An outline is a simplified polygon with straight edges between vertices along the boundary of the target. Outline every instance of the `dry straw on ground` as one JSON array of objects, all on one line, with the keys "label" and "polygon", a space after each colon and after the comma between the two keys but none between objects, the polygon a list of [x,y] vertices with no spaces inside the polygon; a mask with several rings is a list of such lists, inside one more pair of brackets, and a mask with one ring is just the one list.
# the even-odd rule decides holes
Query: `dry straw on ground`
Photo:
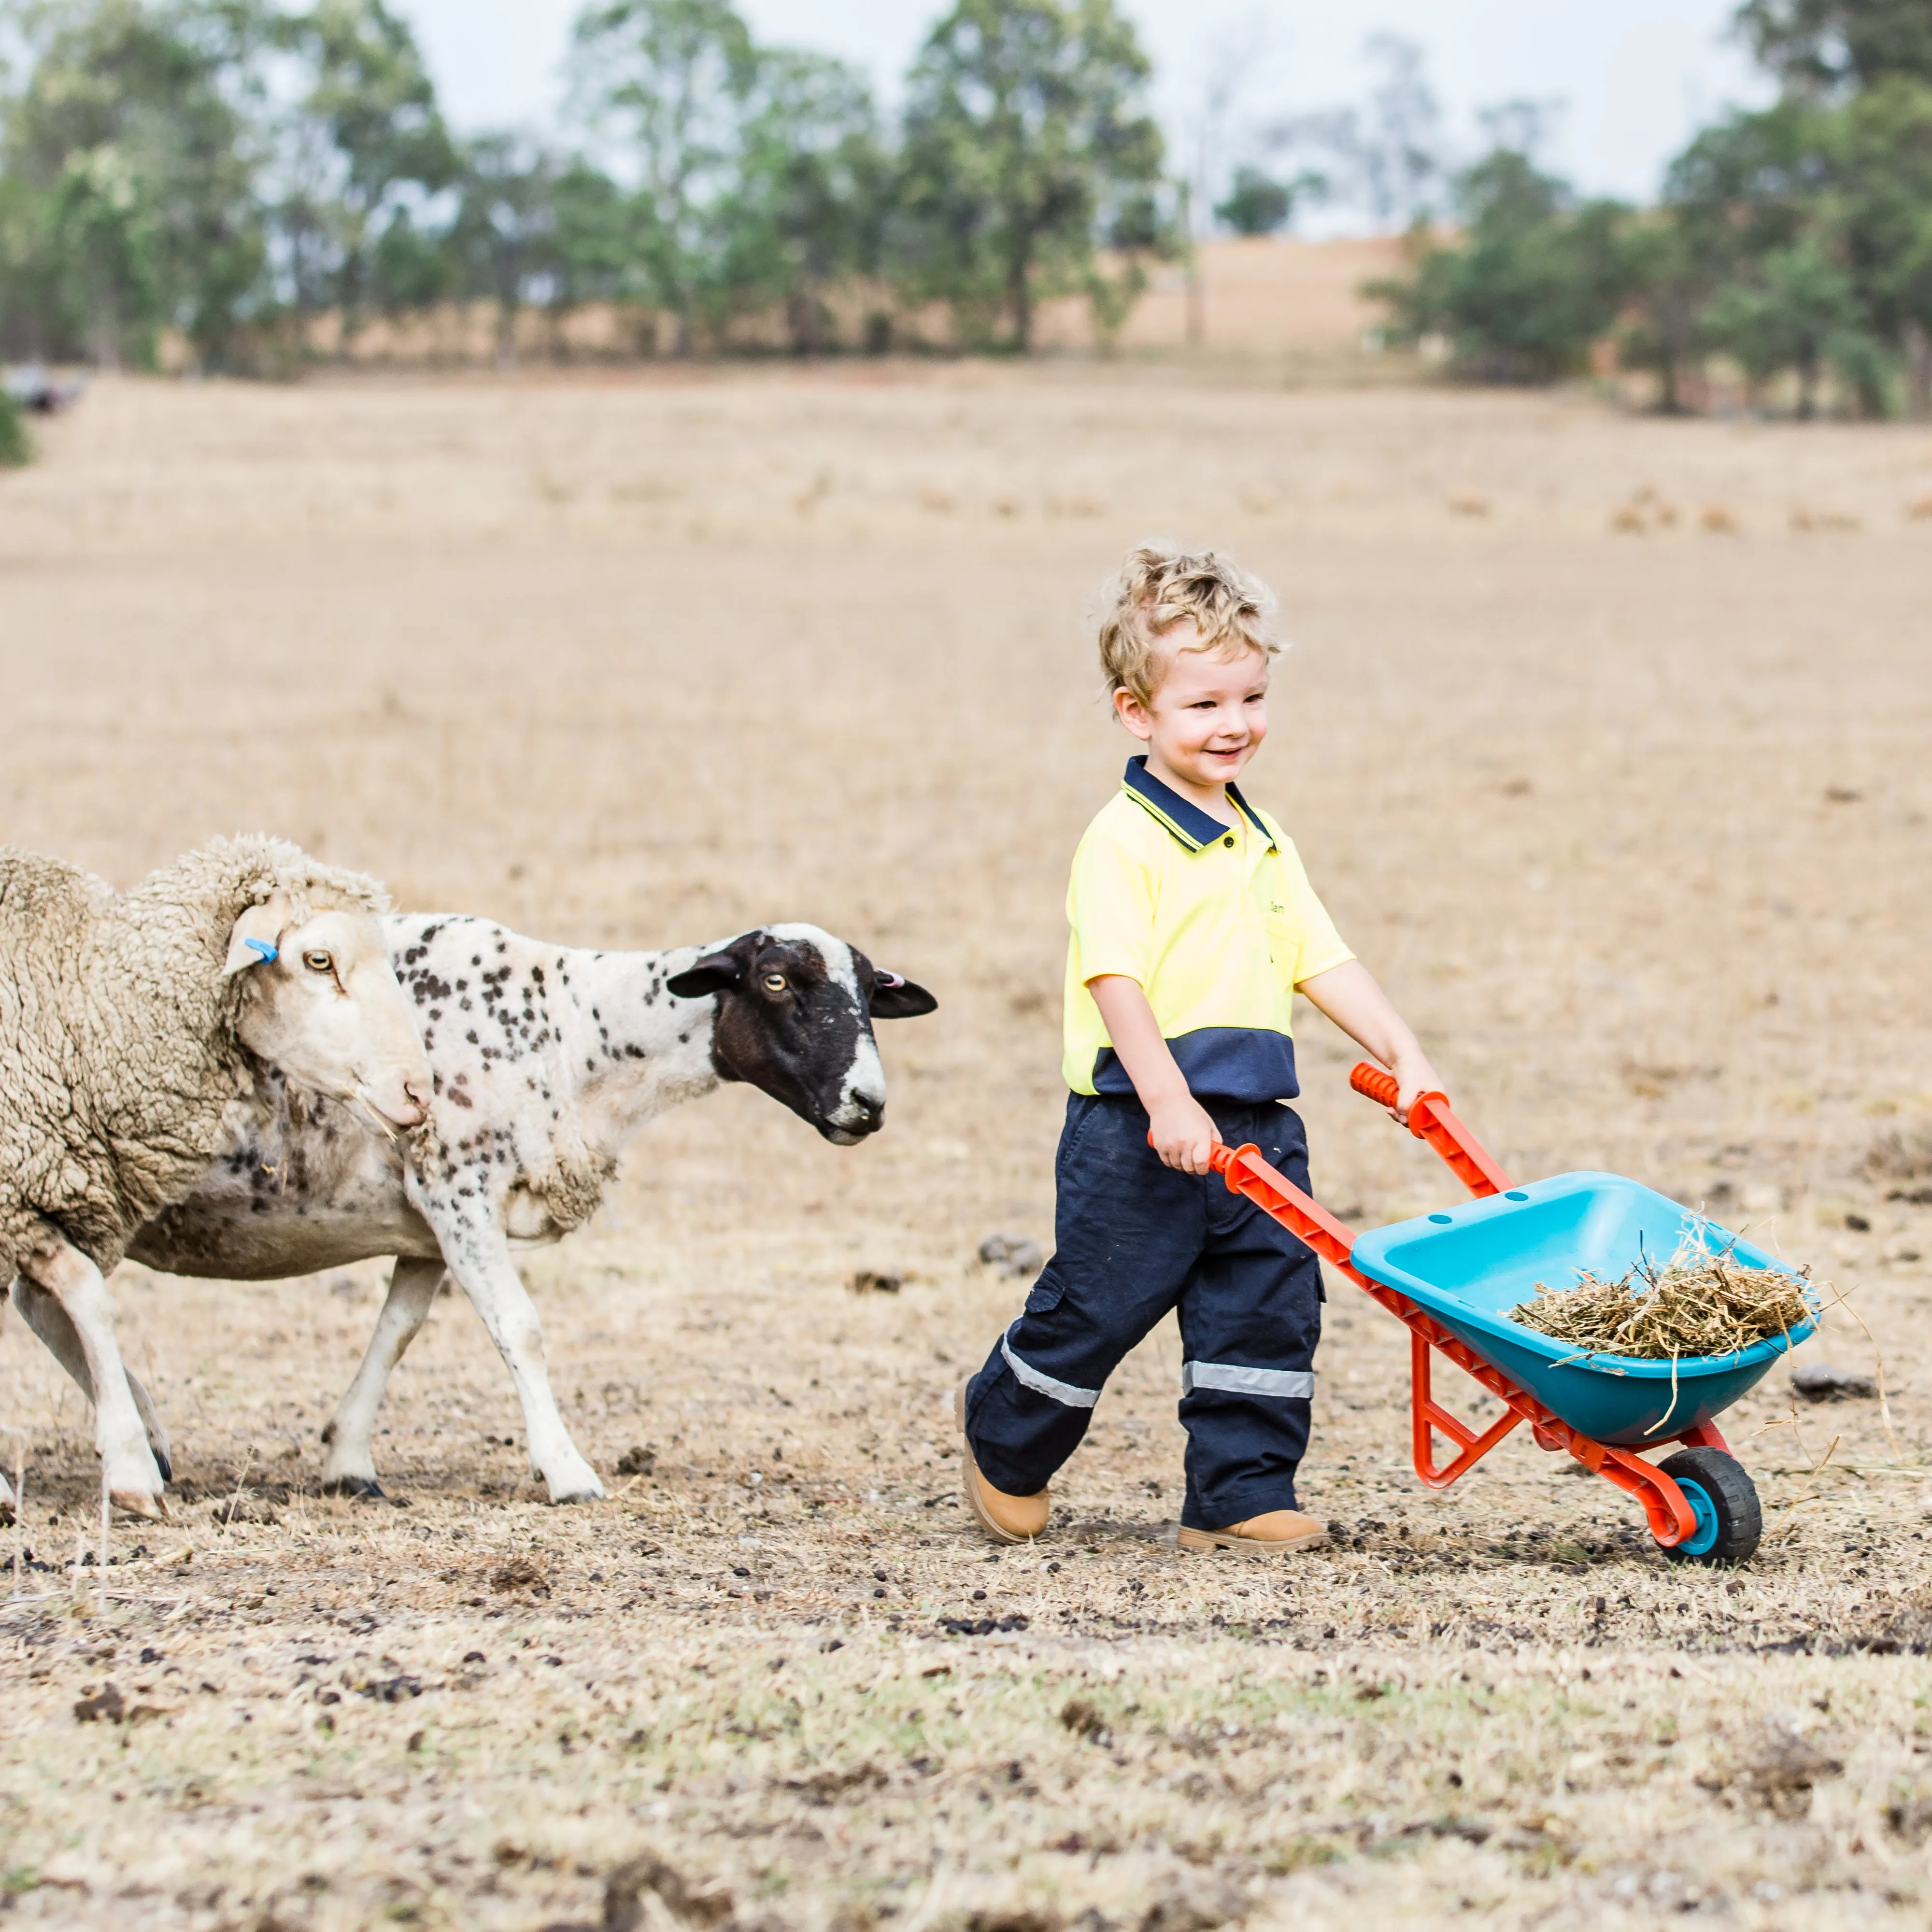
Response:
[{"label": "dry straw on ground", "polygon": [[1741,1264],[1727,1245],[1713,1248],[1706,1238],[1688,1238],[1670,1260],[1660,1266],[1642,1259],[1614,1280],[1584,1270],[1574,1286],[1554,1288],[1538,1282],[1534,1299],[1510,1310],[1510,1319],[1583,1351],[1640,1359],[1676,1360],[1731,1354],[1800,1327],[1812,1312],[1816,1298],[1800,1276]]},{"label": "dry straw on ground", "polygon": [[[1931,1196],[1916,1156],[1932,1124],[1928,526],[1898,512],[1932,489],[1925,430],[1630,421],[1550,396],[1298,392],[1232,370],[1205,379],[1114,368],[849,368],[266,388],[103,382],[0,492],[0,788],[8,837],[126,879],[211,832],[264,824],[385,875],[406,905],[474,910],[590,945],[698,943],[776,917],[817,920],[939,992],[939,1015],[880,1030],[892,1091],[884,1135],[842,1151],[742,1088],[670,1116],[642,1136],[600,1220],[558,1250],[523,1255],[566,1415],[614,1493],[586,1510],[543,1506],[502,1366],[460,1298],[446,1298],[395,1376],[376,1444],[394,1506],[318,1496],[316,1438],[380,1305],[380,1268],[257,1286],[116,1277],[121,1336],[173,1432],[178,1520],[118,1526],[102,1572],[87,1412],[17,1322],[0,1331],[0,1420],[26,1430],[25,1568],[1,1579],[0,1825],[8,1924],[182,1932],[668,1924],[976,1932],[1441,1925],[1645,1929],[1694,1908],[1750,1932],[1918,1926],[1931,1900]],[[1418,1025],[1460,1114],[1517,1175],[1606,1168],[1647,1180],[1853,1288],[1898,1388],[1895,1454],[1869,1401],[1794,1414],[1781,1369],[1721,1420],[1764,1493],[1767,1549],[1737,1574],[1666,1565],[1628,1499],[1517,1433],[1454,1490],[1425,1492],[1408,1468],[1407,1334],[1339,1277],[1331,1283],[1303,1500],[1336,1534],[1287,1564],[1178,1552],[1179,1337],[1163,1323],[1110,1384],[1037,1547],[991,1552],[959,1520],[950,1403],[1025,1292],[975,1250],[989,1231],[1050,1241],[1066,860],[1123,763],[1078,625],[1090,589],[1130,542],[1155,532],[1226,544],[1280,590],[1292,637],[1250,791],[1286,820],[1342,928]],[[1436,1161],[1346,1088],[1354,1049],[1305,1016],[1298,1044],[1318,1193],[1360,1227],[1441,1207],[1456,1191]],[[1606,528],[1646,484],[1659,500],[1731,507],[1738,536]],[[1842,503],[1864,526],[1826,538],[1788,531],[1790,502]],[[1871,1366],[1846,1310],[1802,1354]],[[1446,1370],[1438,1394],[1492,1419],[1495,1407]]]}]

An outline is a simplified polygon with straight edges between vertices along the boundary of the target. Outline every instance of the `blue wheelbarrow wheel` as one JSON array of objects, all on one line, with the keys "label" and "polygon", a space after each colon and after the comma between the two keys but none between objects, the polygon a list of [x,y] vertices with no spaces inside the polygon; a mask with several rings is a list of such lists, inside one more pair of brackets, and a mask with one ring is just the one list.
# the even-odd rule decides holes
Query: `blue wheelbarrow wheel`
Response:
[{"label": "blue wheelbarrow wheel", "polygon": [[1684,1449],[1661,1462],[1658,1468],[1676,1481],[1690,1506],[1697,1523],[1692,1537],[1662,1552],[1671,1562],[1728,1567],[1748,1561],[1759,1546],[1763,1527],[1760,1500],[1751,1479],[1733,1456],[1715,1448],[1697,1447]]}]

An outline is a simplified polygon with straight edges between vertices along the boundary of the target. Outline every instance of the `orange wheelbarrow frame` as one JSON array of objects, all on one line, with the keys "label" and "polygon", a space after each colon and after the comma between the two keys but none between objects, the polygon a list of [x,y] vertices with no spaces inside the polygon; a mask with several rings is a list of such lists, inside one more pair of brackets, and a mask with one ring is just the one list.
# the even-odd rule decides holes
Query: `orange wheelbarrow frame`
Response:
[{"label": "orange wheelbarrow frame", "polygon": [[[1412,1447],[1415,1474],[1432,1490],[1448,1489],[1520,1425],[1527,1423],[1538,1446],[1550,1452],[1564,1452],[1642,1504],[1654,1539],[1667,1550],[1694,1537],[1697,1520],[1679,1485],[1659,1467],[1628,1450],[1597,1442],[1570,1427],[1514,1379],[1471,1349],[1408,1297],[1360,1272],[1352,1264],[1356,1236],[1346,1225],[1263,1160],[1252,1144],[1232,1149],[1216,1143],[1210,1158],[1231,1191],[1253,1202],[1408,1327],[1411,1333]],[[1450,1108],[1446,1094],[1433,1091],[1419,1096],[1410,1110],[1408,1131],[1429,1144],[1477,1198],[1496,1195],[1512,1186],[1507,1176]],[[1432,1354],[1438,1352],[1505,1406],[1503,1418],[1479,1433],[1437,1402],[1432,1389]],[[1394,1076],[1364,1062],[1351,1072],[1352,1088],[1384,1107],[1394,1107],[1398,1091]],[[1707,1422],[1662,1440],[1731,1453],[1720,1431]],[[1436,1438],[1439,1433],[1456,1447],[1449,1460],[1437,1461]]]}]

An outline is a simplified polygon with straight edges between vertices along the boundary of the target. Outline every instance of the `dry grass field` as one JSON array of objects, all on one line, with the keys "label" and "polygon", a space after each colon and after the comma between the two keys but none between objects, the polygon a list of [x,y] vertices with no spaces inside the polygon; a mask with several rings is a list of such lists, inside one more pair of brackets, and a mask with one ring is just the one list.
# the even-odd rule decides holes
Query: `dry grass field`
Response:
[{"label": "dry grass field", "polygon": [[[89,1564],[97,1472],[86,1412],[16,1321],[0,1334],[0,1420],[25,1432],[24,1568],[0,1619],[0,1916],[12,1924],[290,1932],[375,1926],[1130,1932],[1483,1924],[1640,1928],[1694,1910],[1744,1928],[1919,1926],[1932,1906],[1932,1290],[1931,431],[1630,420],[1575,400],[1425,390],[1298,391],[1140,368],[852,368],[256,388],[103,382],[0,490],[0,796],[6,836],[127,879],[209,833],[261,826],[382,873],[404,904],[486,911],[559,940],[652,946],[808,917],[936,989],[939,1015],[881,1029],[892,1094],[884,1134],[842,1152],[756,1094],[732,1090],[647,1128],[596,1223],[528,1262],[566,1415],[615,1492],[595,1508],[549,1510],[527,1477],[509,1384],[466,1306],[447,1301],[395,1378],[378,1444],[394,1506],[319,1497],[317,1436],[375,1314],[382,1269],[232,1289],[122,1271],[121,1334],[174,1431],[176,1521],[115,1526],[112,1568]],[[1292,1562],[1178,1556],[1177,1342],[1157,1332],[1109,1390],[1040,1546],[991,1553],[960,1521],[950,1398],[1020,1298],[974,1258],[992,1229],[1050,1234],[1064,864],[1125,752],[1099,700],[1081,616],[1091,586],[1132,539],[1161,532],[1228,546],[1279,586],[1294,640],[1253,791],[1286,817],[1341,926],[1418,1024],[1464,1115],[1519,1174],[1604,1166],[1704,1203],[1844,1286],[1882,1352],[1891,1402],[1794,1408],[1781,1371],[1726,1420],[1767,1502],[1766,1550],[1738,1574],[1666,1566],[1626,1501],[1515,1438],[1462,1486],[1431,1496],[1407,1469],[1405,1336],[1345,1283],[1335,1289],[1304,1498],[1340,1535]],[[1453,1196],[1447,1172],[1345,1088],[1352,1053],[1310,1014],[1302,1046],[1318,1189],[1364,1226]],[[1875,1346],[1842,1313],[1807,1353],[1869,1370]],[[861,1269],[902,1274],[897,1295],[852,1292]]]}]

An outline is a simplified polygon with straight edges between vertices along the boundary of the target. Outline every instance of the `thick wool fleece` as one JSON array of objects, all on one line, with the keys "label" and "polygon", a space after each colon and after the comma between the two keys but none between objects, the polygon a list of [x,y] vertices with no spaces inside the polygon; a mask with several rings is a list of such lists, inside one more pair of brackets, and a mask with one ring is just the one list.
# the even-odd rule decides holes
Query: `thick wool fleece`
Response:
[{"label": "thick wool fleece", "polygon": [[123,895],[80,868],[38,855],[0,848],[0,1282],[13,1277],[23,1261],[64,1237],[106,1273],[118,1264],[132,1234],[158,1210],[188,1194],[224,1145],[224,1112],[253,1084],[250,1058],[235,1033],[247,974],[224,977],[232,928],[246,908],[286,893],[297,922],[322,910],[385,911],[387,898],[368,877],[321,866],[287,842],[250,836],[215,841],[184,856]]}]

